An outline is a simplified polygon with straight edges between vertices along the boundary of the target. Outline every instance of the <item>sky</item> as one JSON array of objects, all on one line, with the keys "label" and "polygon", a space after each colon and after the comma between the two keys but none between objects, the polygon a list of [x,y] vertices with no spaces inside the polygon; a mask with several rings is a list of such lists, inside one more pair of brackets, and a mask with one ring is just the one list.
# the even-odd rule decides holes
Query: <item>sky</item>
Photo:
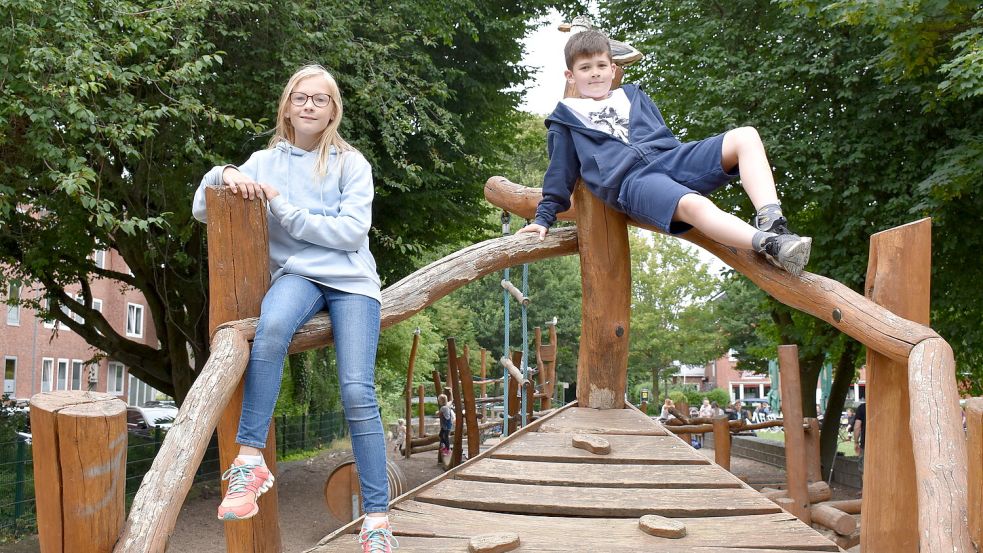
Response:
[{"label": "sky", "polygon": [[[551,10],[550,14],[540,20],[544,24],[529,34],[524,41],[525,58],[524,64],[535,72],[525,84],[526,92],[524,100],[520,106],[521,110],[535,114],[546,115],[552,112],[557,102],[561,99],[565,84],[563,74],[566,69],[562,51],[569,34],[558,30],[558,25],[564,21],[558,12]],[[714,256],[700,247],[687,242],[699,255],[701,260],[708,264],[710,273],[716,273],[727,266]]]}]

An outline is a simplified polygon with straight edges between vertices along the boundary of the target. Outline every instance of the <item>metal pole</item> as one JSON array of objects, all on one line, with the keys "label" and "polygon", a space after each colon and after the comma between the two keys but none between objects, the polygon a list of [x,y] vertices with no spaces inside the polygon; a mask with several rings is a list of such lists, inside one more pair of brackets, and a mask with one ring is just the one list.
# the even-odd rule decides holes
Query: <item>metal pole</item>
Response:
[{"label": "metal pole", "polygon": [[[508,290],[503,290],[504,306],[504,333],[503,356],[510,359],[510,296]],[[503,366],[503,413],[502,437],[508,437],[509,415],[509,374],[507,369]],[[510,233],[511,213],[503,210],[501,217],[502,229],[503,236],[508,236]],[[504,280],[508,281],[510,276],[510,268],[506,267],[503,273]]]}]

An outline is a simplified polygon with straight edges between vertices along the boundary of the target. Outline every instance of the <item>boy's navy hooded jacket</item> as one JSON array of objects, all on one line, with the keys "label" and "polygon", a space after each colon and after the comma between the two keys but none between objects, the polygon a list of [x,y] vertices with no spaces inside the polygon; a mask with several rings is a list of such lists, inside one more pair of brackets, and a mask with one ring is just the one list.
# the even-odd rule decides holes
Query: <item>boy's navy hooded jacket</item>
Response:
[{"label": "boy's navy hooded jacket", "polygon": [[569,209],[572,191],[578,177],[582,178],[589,190],[607,205],[619,211],[624,211],[618,200],[625,175],[640,161],[648,161],[661,152],[677,147],[680,143],[667,127],[661,114],[652,100],[635,84],[621,86],[630,102],[629,121],[629,142],[624,142],[603,131],[587,127],[571,109],[561,102],[545,122],[548,129],[547,141],[550,161],[543,183],[543,198],[538,207],[535,222],[548,228],[554,223],[557,214]]}]

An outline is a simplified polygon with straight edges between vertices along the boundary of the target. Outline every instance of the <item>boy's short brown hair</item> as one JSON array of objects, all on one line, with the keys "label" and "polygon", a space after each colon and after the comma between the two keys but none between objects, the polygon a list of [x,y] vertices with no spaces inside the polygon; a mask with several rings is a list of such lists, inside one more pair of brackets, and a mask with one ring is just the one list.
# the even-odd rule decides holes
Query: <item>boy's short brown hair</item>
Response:
[{"label": "boy's short brown hair", "polygon": [[608,38],[604,33],[594,30],[586,30],[570,36],[566,44],[564,50],[566,65],[568,69],[572,70],[574,64],[578,58],[592,56],[598,54],[606,54],[610,60],[612,56],[610,45]]}]

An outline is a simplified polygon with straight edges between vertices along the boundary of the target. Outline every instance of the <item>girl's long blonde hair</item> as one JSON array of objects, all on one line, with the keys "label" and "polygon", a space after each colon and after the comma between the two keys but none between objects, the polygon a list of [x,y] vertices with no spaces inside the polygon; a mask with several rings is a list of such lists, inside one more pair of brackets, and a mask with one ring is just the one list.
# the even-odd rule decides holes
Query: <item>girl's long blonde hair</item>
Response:
[{"label": "girl's long blonde hair", "polygon": [[268,146],[273,149],[281,141],[286,141],[293,145],[295,137],[294,129],[287,115],[289,107],[289,96],[298,83],[304,79],[316,76],[323,76],[328,81],[328,93],[332,100],[335,110],[331,121],[321,135],[317,145],[317,161],[315,165],[315,175],[324,176],[328,171],[328,162],[330,154],[330,147],[334,146],[339,155],[339,163],[343,152],[356,150],[339,135],[338,131],[343,113],[343,104],[339,88],[333,76],[322,66],[318,64],[309,64],[302,67],[291,76],[281,94],[274,131]]}]

